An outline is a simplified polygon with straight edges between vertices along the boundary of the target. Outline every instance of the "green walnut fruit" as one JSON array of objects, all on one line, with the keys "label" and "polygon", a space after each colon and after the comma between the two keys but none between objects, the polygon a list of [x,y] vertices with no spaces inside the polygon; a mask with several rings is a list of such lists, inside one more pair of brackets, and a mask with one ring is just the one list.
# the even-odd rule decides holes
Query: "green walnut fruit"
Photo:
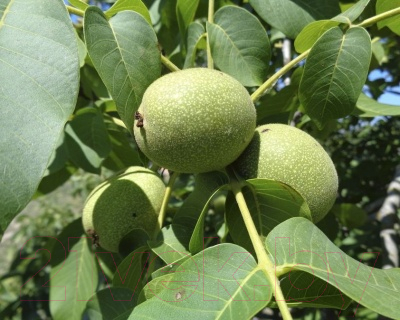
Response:
[{"label": "green walnut fruit", "polygon": [[236,171],[245,179],[258,178],[263,178],[270,179],[282,182],[290,186],[302,195],[306,201],[310,209],[314,223],[320,221],[327,213],[334,203],[337,195],[338,185],[338,178],[336,170],[329,156],[318,142],[308,134],[294,127],[281,124],[269,124],[258,127],[250,144],[233,165]]},{"label": "green walnut fruit", "polygon": [[256,113],[255,108],[247,91],[237,80],[222,72],[205,68],[192,68],[168,74],[158,79],[148,87],[135,117],[134,132],[135,138],[139,147],[148,158],[158,165],[174,171],[188,173],[198,173],[221,169],[234,161],[248,145],[252,138],[256,124]]},{"label": "green walnut fruit", "polygon": [[133,228],[141,229],[151,235],[155,229],[165,190],[165,185],[158,175],[152,171],[141,167],[130,167],[120,174],[110,178],[102,183],[93,190],[88,197],[84,206],[82,218],[84,229],[100,246],[107,250],[114,252],[118,252],[120,242]]}]

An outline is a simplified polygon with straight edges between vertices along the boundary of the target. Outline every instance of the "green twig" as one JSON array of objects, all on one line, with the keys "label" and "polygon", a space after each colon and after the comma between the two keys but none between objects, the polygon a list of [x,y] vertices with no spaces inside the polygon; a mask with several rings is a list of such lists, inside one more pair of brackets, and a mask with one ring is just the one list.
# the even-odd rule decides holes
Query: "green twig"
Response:
[{"label": "green twig", "polygon": [[309,53],[311,49],[309,49],[294,59],[284,66],[259,87],[251,96],[252,101],[254,102],[258,100],[263,94],[264,92],[275,84],[278,79],[291,69],[297,64],[305,58],[306,58]]},{"label": "green twig", "polygon": [[[209,39],[209,35],[207,32],[207,65],[209,69],[214,69],[214,64],[211,52],[210,40]],[[214,0],[209,0],[208,11],[208,21],[209,23],[213,23],[214,21]]]},{"label": "green twig", "polygon": [[400,14],[400,6],[399,8],[393,9],[367,19],[357,25],[357,26],[362,27],[367,27],[372,25],[378,22],[394,16]]},{"label": "green twig", "polygon": [[70,14],[74,14],[82,17],[84,16],[84,11],[81,10],[71,6],[66,5],[66,7],[67,9]]},{"label": "green twig", "polygon": [[[261,97],[265,91],[274,85],[278,79],[292,68],[298,63],[302,60],[306,58],[310,52],[311,48],[294,59],[289,63],[282,68],[277,72],[270,78],[259,87],[251,96],[253,102],[257,101]],[[374,24],[378,22],[394,16],[400,14],[400,8],[396,8],[375,16],[367,19],[355,26],[362,27],[367,27]]]},{"label": "green twig", "polygon": [[180,71],[180,69],[167,58],[163,55],[161,55],[161,60],[162,64],[166,67],[171,71],[173,72]]},{"label": "green twig", "polygon": [[163,225],[169,201],[172,192],[172,188],[173,186],[175,181],[179,174],[178,172],[174,172],[170,177],[169,181],[167,185],[162,204],[158,218],[158,227],[155,231],[154,238],[156,237],[158,233],[161,229]]},{"label": "green twig", "polygon": [[255,226],[251,215],[242,192],[242,186],[241,182],[237,180],[234,174],[230,173],[230,186],[240,210],[242,216],[253,246],[255,250],[259,266],[266,276],[270,284],[275,286],[274,295],[282,316],[284,320],[293,320],[291,315],[280,286],[279,280],[275,273],[275,267],[266,252],[262,241]]}]

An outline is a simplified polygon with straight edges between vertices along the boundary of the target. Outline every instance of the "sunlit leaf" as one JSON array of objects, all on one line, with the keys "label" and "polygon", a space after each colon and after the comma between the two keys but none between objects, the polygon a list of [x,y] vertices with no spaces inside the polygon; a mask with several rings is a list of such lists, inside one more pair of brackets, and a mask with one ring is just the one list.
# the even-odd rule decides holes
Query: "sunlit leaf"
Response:
[{"label": "sunlit leaf", "polygon": [[35,192],[44,174],[50,158],[57,146],[57,142],[67,120],[74,109],[79,85],[79,62],[76,36],[64,3],[59,0],[42,0],[39,5],[35,2],[2,0],[0,14],[0,151],[0,238],[10,222],[27,204]]},{"label": "sunlit leaf", "polygon": [[261,17],[263,19],[268,23],[282,32],[288,37],[294,39],[306,25],[316,20],[329,19],[341,13],[338,1],[326,0],[250,0],[250,4]]},{"label": "sunlit leaf", "polygon": [[[395,9],[399,8],[400,6],[400,0],[377,0],[376,5],[376,13],[379,14]],[[399,35],[400,35],[400,15],[398,14],[390,18],[384,20],[378,21],[378,28],[382,28],[386,26],[390,29],[395,33]]]},{"label": "sunlit leaf", "polygon": [[207,23],[207,30],[209,38],[212,56],[217,67],[222,71],[234,77],[245,86],[254,86],[261,85],[265,79],[268,68],[271,55],[269,41],[265,29],[257,18],[246,10],[235,6],[224,6],[215,13],[214,23]]},{"label": "sunlit leaf", "polygon": [[328,120],[343,117],[349,114],[353,111],[366,79],[368,73],[371,56],[371,41],[368,33],[365,29],[358,27],[351,28],[344,32],[338,27],[334,27],[324,33],[314,45],[308,57],[299,90],[299,98],[306,112],[319,128],[322,128]]},{"label": "sunlit leaf", "polygon": [[183,39],[186,39],[187,30],[189,26],[189,25],[193,20],[200,0],[177,0],[176,5],[176,12],[180,33]]},{"label": "sunlit leaf", "polygon": [[366,117],[387,116],[400,116],[400,106],[392,105],[381,103],[369,97],[362,93],[359,97],[357,104],[357,109],[361,111],[359,115],[361,117]]},{"label": "sunlit leaf", "polygon": [[205,32],[203,25],[197,22],[194,22],[189,25],[187,35],[188,33],[187,40],[187,51],[184,66],[184,68],[189,68],[194,66],[194,63],[196,55],[196,50],[200,42],[203,38],[203,36]]},{"label": "sunlit leaf", "polygon": [[357,2],[344,12],[332,18],[332,20],[337,21],[341,23],[350,24],[359,17],[366,7],[369,4],[370,0],[361,0]]},{"label": "sunlit leaf", "polygon": [[[372,310],[390,318],[397,318],[400,313],[400,289],[398,285],[400,281],[400,268],[383,270],[365,265],[362,260],[358,261],[347,255],[337,247],[311,222],[303,218],[292,218],[276,227],[268,236],[265,242],[267,249],[273,256],[278,269],[285,270],[290,273],[299,270],[304,271],[329,283],[338,289],[357,303],[354,314],[357,318],[357,306],[360,304]],[[374,253],[376,263],[379,253]]]},{"label": "sunlit leaf", "polygon": [[96,7],[89,7],[86,11],[84,22],[84,29],[85,39],[89,55],[100,76],[116,102],[118,113],[128,129],[132,131],[135,112],[139,106],[144,92],[149,85],[161,75],[161,62],[157,39],[153,29],[141,15],[132,11],[126,11],[120,12],[108,21],[100,9]]},{"label": "sunlit leaf", "polygon": [[335,26],[339,25],[339,22],[330,20],[318,20],[320,21],[315,21],[307,25],[300,33],[296,38],[294,44],[295,48],[297,52],[302,53],[307,50],[311,48],[314,44],[321,36],[323,34],[328,30]]},{"label": "sunlit leaf", "polygon": [[128,10],[134,11],[142,15],[151,26],[153,24],[152,23],[149,12],[145,4],[140,0],[117,0],[112,6],[112,7],[105,12],[106,17],[110,18],[116,14],[121,11]]},{"label": "sunlit leaf", "polygon": [[157,278],[146,285],[145,289],[149,295],[147,300],[135,308],[129,319],[164,319],[167,314],[170,319],[180,319],[189,318],[193,320],[238,319],[249,319],[265,306],[271,298],[272,290],[264,274],[257,265],[253,257],[242,248],[232,244],[221,244],[207,249],[191,258],[187,259],[176,272]]}]

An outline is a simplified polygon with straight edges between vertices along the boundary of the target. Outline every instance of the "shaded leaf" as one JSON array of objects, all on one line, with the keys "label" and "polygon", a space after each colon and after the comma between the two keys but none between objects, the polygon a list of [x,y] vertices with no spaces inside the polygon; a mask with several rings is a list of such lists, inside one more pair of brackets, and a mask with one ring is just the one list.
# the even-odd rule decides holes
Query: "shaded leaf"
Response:
[{"label": "shaded leaf", "polygon": [[[390,29],[395,33],[399,35],[400,35],[400,15],[398,14],[390,18],[384,20],[378,21],[377,26],[378,24],[378,28],[382,28],[386,26]],[[400,0],[377,0],[376,5],[376,13],[379,14],[395,9],[400,7]]]},{"label": "shaded leaf", "polygon": [[126,11],[120,12],[108,21],[100,9],[96,7],[89,7],[86,11],[84,22],[84,33],[88,52],[96,69],[117,105],[118,113],[131,133],[134,120],[134,114],[140,103],[145,90],[150,84],[161,75],[161,62],[157,39],[153,29],[141,15],[132,11]]},{"label": "shaded leaf", "polygon": [[298,107],[299,103],[297,96],[297,87],[293,85],[290,85],[285,87],[278,92],[274,95],[265,95],[260,99],[260,103],[257,107],[257,125],[265,124],[270,116],[295,110]]},{"label": "shaded leaf", "polygon": [[124,129],[108,119],[105,122],[107,130],[111,144],[111,151],[107,158],[104,160],[103,165],[105,167],[116,172],[125,168],[132,166],[141,166],[141,162],[138,151],[134,145],[133,138],[132,140],[128,139],[131,137],[126,129]]},{"label": "shaded leaf", "polygon": [[358,27],[351,28],[344,32],[338,27],[334,27],[324,33],[315,44],[312,48],[307,60],[299,89],[299,98],[306,112],[317,125],[321,129],[328,120],[343,117],[351,113],[355,106],[364,84],[367,77],[371,55],[371,41],[368,33],[365,29]]},{"label": "shaded leaf", "polygon": [[103,160],[107,157],[111,150],[111,146],[102,115],[97,108],[89,108],[81,109],[71,122],[69,122],[65,128],[66,137],[66,141],[69,157],[76,166],[80,167],[89,172],[98,173]]},{"label": "shaded leaf", "polygon": [[[114,275],[112,282],[113,287],[119,287],[128,288],[132,291],[131,298],[135,302],[144,284],[143,283],[146,273],[146,269],[145,262],[153,263],[149,260],[150,258],[150,251],[148,247],[142,246],[132,252],[119,264]],[[106,253],[112,255],[112,253]]]},{"label": "shaded leaf", "polygon": [[250,0],[251,5],[260,16],[264,20],[271,25],[284,33],[288,37],[294,39],[306,25],[316,20],[329,19],[341,13],[338,1],[324,0]]},{"label": "shaded leaf", "polygon": [[265,276],[252,256],[242,248],[232,244],[221,244],[207,249],[182,263],[180,271],[157,278],[146,285],[145,289],[148,293],[147,300],[135,308],[129,319],[162,319],[166,317],[173,319],[182,319],[186,318],[203,320],[212,319],[249,319],[265,306],[271,298],[272,290]]},{"label": "shaded leaf", "polygon": [[[248,187],[243,189],[243,194],[255,225],[261,237],[266,237],[270,231],[280,223],[293,217],[300,216],[309,218],[311,221],[311,214],[307,205],[303,198],[296,191],[285,184],[277,181],[265,179],[250,179]],[[226,202],[226,219],[231,236],[236,243],[253,252],[253,247],[238,206],[232,193],[229,193]]]},{"label": "shaded leaf", "polygon": [[194,67],[194,64],[196,55],[196,51],[202,39],[204,39],[203,36],[205,32],[204,26],[198,22],[194,22],[189,25],[188,29],[187,46],[187,51],[184,65],[184,69]]},{"label": "shaded leaf", "polygon": [[44,174],[51,156],[56,148],[59,137],[67,120],[74,109],[79,86],[79,64],[78,51],[75,33],[63,1],[57,0],[43,0],[39,6],[36,2],[24,2],[6,0],[1,2],[0,23],[0,144],[0,238],[10,222],[27,204],[35,192]]},{"label": "shaded leaf", "polygon": [[63,231],[56,239],[64,244],[67,256],[63,250],[60,250],[59,246],[55,246],[52,251],[50,282],[51,286],[50,291],[50,308],[53,318],[58,319],[81,319],[87,303],[95,291],[98,283],[97,265],[91,250],[91,239],[86,236],[84,232],[81,219],[77,219],[66,227]]},{"label": "shaded leaf", "polygon": [[343,204],[338,204],[333,207],[332,211],[342,225],[350,229],[361,227],[367,220],[367,213],[362,209],[354,204],[350,203],[341,203]]},{"label": "shaded leaf", "polygon": [[149,246],[157,255],[160,258],[167,264],[171,264],[176,261],[186,257],[190,254],[187,248],[187,244],[189,243],[191,235],[187,228],[177,225],[172,224],[163,228],[157,238],[158,240],[148,241]]},{"label": "shaded leaf", "polygon": [[47,194],[53,191],[62,185],[67,181],[68,181],[71,176],[75,171],[76,169],[72,167],[67,166],[55,172],[44,177],[40,183],[37,190],[35,194],[35,198],[42,195]]},{"label": "shaded leaf", "polygon": [[[331,284],[353,300],[358,304],[355,309],[355,316],[357,316],[357,308],[360,304],[374,311],[391,318],[397,318],[400,313],[400,290],[398,286],[400,282],[400,268],[383,270],[368,266],[348,256],[331,242],[314,224],[303,218],[292,218],[277,226],[268,236],[265,242],[267,248],[275,260],[278,270],[293,271],[305,271]],[[379,253],[370,253],[375,255],[375,264]]]},{"label": "shaded leaf", "polygon": [[[353,301],[335,287],[320,279],[314,277],[314,275],[301,271],[293,271],[280,278],[280,285],[286,301],[289,307],[304,307],[327,308],[335,308],[345,310],[349,305]],[[269,306],[273,307],[277,307],[276,301]]]},{"label": "shaded leaf", "polygon": [[135,303],[132,299],[133,292],[129,289],[125,288],[118,288],[114,287],[100,290],[96,294],[92,296],[90,300],[87,304],[87,312],[90,320],[101,320],[105,319],[110,320],[122,320],[127,319],[135,306]]},{"label": "shaded leaf", "polygon": [[140,0],[117,0],[112,6],[112,7],[105,12],[106,17],[109,18],[122,11],[127,10],[135,11],[143,16],[149,24],[151,27],[152,23],[149,12],[145,4]]},{"label": "shaded leaf", "polygon": [[207,203],[218,189],[227,183],[227,177],[220,172],[210,172],[206,173],[197,174],[195,178],[195,186],[194,190],[185,200],[181,207],[175,215],[173,220],[173,224],[181,225],[189,230],[194,230],[198,222],[200,216]]},{"label": "shaded leaf", "polygon": [[224,6],[215,13],[214,23],[207,23],[207,31],[209,38],[212,56],[216,65],[219,69],[235,78],[245,86],[254,86],[261,85],[265,79],[268,68],[271,55],[271,51],[269,41],[265,29],[257,18],[246,10],[235,6]]},{"label": "shaded leaf", "polygon": [[359,115],[361,117],[366,117],[387,116],[400,116],[400,106],[386,104],[378,102],[362,93],[359,97],[357,104],[357,109],[361,111]]}]

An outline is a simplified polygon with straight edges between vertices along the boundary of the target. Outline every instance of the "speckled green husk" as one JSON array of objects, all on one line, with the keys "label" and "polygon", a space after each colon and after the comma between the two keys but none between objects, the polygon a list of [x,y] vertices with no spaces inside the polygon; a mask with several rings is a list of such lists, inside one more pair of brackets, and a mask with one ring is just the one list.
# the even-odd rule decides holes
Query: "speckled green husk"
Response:
[{"label": "speckled green husk", "polygon": [[143,127],[137,127],[135,120],[134,130],[135,138],[139,147],[147,157],[160,166],[177,172],[194,173],[206,172],[223,168],[234,161],[248,145],[253,135],[256,124],[256,111],[247,90],[235,79],[219,71],[202,68],[194,68],[171,73],[160,78],[150,85],[146,91],[138,111],[143,117]]},{"label": "speckled green husk", "polygon": [[157,223],[157,219],[161,206],[165,190],[165,185],[158,175],[152,171],[141,167],[130,167],[120,174],[110,178],[95,188],[88,197],[84,207],[82,219],[84,228],[87,233],[94,232],[99,236],[99,244],[105,249],[114,252],[118,252],[118,248],[121,240],[125,236],[134,228],[142,229],[151,235],[155,228]]},{"label": "speckled green husk", "polygon": [[296,128],[287,125],[279,124],[268,124],[257,128],[251,143],[233,165],[238,173],[245,179],[256,178],[263,178],[276,180],[287,184],[301,194],[308,204],[312,214],[313,222],[318,222],[326,215],[334,203],[337,195],[338,185],[338,178],[336,170],[332,161],[320,144],[312,137],[306,133]]}]

